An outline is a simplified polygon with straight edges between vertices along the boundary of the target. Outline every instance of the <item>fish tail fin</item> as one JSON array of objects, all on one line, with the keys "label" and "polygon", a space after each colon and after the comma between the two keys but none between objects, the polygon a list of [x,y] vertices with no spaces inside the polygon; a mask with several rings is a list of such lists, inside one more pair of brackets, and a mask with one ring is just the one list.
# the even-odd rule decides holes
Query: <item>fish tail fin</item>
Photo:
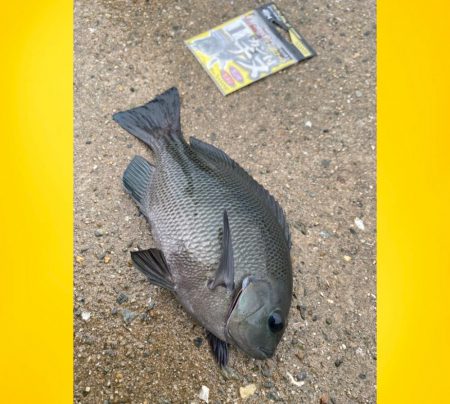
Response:
[{"label": "fish tail fin", "polygon": [[160,151],[165,141],[174,141],[183,139],[181,131],[180,118],[180,98],[177,88],[173,87],[146,104],[132,109],[114,114],[113,119],[122,127],[130,133],[151,147],[157,153]]},{"label": "fish tail fin", "polygon": [[139,207],[142,213],[147,215],[144,201],[149,188],[154,168],[147,160],[140,156],[135,156],[126,169],[123,175],[123,184],[126,190]]}]

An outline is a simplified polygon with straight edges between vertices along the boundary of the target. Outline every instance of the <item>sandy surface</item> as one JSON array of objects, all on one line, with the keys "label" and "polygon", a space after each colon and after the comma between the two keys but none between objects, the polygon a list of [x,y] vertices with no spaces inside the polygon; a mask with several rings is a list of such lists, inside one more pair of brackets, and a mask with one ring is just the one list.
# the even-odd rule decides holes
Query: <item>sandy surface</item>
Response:
[{"label": "sandy surface", "polygon": [[[183,40],[263,3],[238,1],[75,1],[75,7],[75,401],[85,403],[170,403],[199,402],[197,395],[202,385],[208,386],[210,403],[241,401],[239,388],[253,383],[257,389],[247,402],[362,403],[375,402],[376,335],[375,190],[375,8],[373,0],[325,1],[277,1],[279,6],[320,55],[224,98],[184,46]],[[274,359],[264,362],[253,360],[231,348],[230,375],[223,374],[212,359],[202,330],[184,313],[169,292],[151,285],[131,266],[129,250],[153,246],[148,225],[122,189],[121,176],[130,159],[137,153],[152,159],[151,152],[111,121],[111,113],[144,103],[174,84],[182,94],[182,124],[186,135],[194,135],[225,150],[273,194],[285,209],[293,236],[294,295],[289,327]],[[355,217],[363,220],[364,230],[355,225]]]}]

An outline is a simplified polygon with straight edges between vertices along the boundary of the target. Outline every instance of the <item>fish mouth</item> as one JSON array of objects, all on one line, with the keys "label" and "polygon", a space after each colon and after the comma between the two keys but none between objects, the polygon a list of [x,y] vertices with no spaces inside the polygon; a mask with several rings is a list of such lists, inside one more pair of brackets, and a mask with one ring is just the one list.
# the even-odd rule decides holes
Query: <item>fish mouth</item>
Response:
[{"label": "fish mouth", "polygon": [[272,357],[274,353],[274,351],[261,346],[257,348],[260,353],[261,353],[263,357],[262,359],[267,359]]}]

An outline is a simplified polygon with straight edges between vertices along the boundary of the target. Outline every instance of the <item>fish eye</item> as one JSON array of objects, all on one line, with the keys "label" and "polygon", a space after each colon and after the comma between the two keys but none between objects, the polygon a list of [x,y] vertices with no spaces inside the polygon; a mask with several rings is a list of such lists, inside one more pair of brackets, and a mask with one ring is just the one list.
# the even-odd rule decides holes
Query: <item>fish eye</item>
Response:
[{"label": "fish eye", "polygon": [[282,317],[280,313],[276,311],[269,316],[268,323],[270,330],[275,333],[280,331],[283,329],[284,325]]}]

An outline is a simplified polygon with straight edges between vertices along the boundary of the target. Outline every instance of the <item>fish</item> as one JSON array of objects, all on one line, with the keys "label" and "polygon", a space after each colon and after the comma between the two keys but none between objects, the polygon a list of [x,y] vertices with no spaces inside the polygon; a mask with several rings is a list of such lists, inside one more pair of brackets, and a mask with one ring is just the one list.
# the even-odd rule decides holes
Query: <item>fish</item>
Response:
[{"label": "fish", "polygon": [[171,291],[184,309],[204,328],[213,356],[220,367],[227,367],[231,346],[235,346],[252,358],[263,360],[273,356],[287,326],[293,286],[291,256],[291,238],[286,217],[282,208],[272,195],[237,163],[219,148],[193,137],[186,141],[181,130],[180,115],[181,104],[178,90],[174,86],[146,104],[113,115],[114,121],[149,147],[154,152],[154,165],[142,156],[134,156],[123,174],[123,187],[148,221],[156,246],[145,250],[130,252],[133,265],[153,284]]}]

